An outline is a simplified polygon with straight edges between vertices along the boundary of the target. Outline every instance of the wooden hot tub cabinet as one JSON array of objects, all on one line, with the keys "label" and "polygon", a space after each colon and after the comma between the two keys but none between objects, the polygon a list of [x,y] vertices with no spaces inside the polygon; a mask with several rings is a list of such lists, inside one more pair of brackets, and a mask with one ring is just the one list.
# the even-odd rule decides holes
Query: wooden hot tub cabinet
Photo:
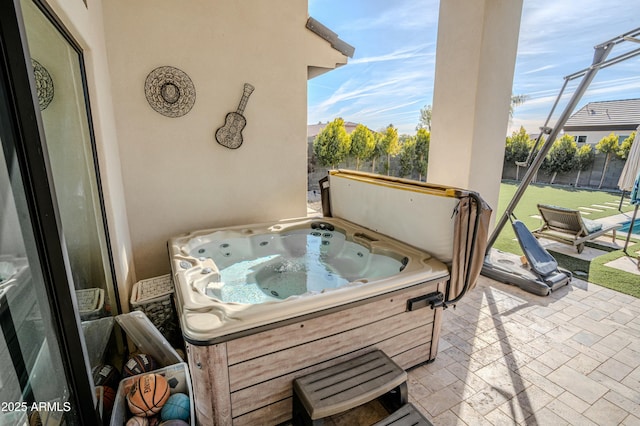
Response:
[{"label": "wooden hot tub cabinet", "polygon": [[439,337],[442,309],[433,309],[425,302],[409,303],[407,301],[438,292],[444,293],[448,277],[435,281],[422,283],[369,299],[344,305],[340,307],[299,317],[280,324],[274,324],[255,333],[207,345],[187,344],[188,359],[194,391],[197,425],[233,425],[278,424],[290,419],[292,410],[292,382],[295,378],[352,358],[375,349],[382,350],[404,369],[433,360],[436,356]]}]

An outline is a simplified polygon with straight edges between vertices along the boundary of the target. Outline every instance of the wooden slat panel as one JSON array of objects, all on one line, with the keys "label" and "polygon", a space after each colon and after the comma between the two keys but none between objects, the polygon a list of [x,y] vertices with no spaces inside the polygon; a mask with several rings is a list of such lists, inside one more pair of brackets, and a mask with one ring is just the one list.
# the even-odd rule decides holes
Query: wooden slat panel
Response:
[{"label": "wooden slat panel", "polygon": [[226,352],[226,344],[222,343],[217,345],[203,346],[188,345],[190,370],[193,384],[198,425],[224,425],[231,424],[231,405]]},{"label": "wooden slat panel", "polygon": [[[430,346],[431,342],[430,340],[431,332],[431,324],[426,324],[402,334],[395,336],[394,337],[380,342],[375,345],[375,347],[383,351],[392,358],[398,354],[405,352],[417,346],[425,345]],[[408,366],[398,363],[404,370]]]},{"label": "wooden slat panel", "polygon": [[438,283],[427,283],[409,290],[372,303],[355,307],[316,318],[248,336],[227,342],[228,348],[228,357],[230,365],[271,353],[318,339],[318,336],[325,336],[339,333],[398,314],[406,310],[406,300],[415,297],[436,291]]},{"label": "wooden slat panel", "polygon": [[433,334],[431,339],[432,343],[430,350],[429,359],[431,360],[435,359],[438,351],[438,347],[441,333],[441,328],[443,312],[443,309],[436,309],[435,311],[433,329]]},{"label": "wooden slat panel", "polygon": [[[239,391],[232,393],[231,398],[233,410],[232,415],[235,417],[256,409],[283,399],[292,395],[292,382],[295,378],[329,367],[334,364],[348,360],[368,352],[375,348],[383,351],[394,360],[394,356],[418,346],[422,348],[428,347],[431,334],[431,325],[425,325],[382,341],[371,340],[371,345],[354,352],[334,358],[324,362],[296,371]],[[423,356],[428,358],[428,348]],[[408,368],[407,365],[399,364],[404,368]]]},{"label": "wooden slat panel", "polygon": [[290,397],[284,400],[233,419],[233,426],[253,426],[257,425],[266,426],[277,425],[291,419],[292,415],[292,398]]},{"label": "wooden slat panel", "polygon": [[211,387],[208,374],[208,369],[196,367],[198,364],[202,367],[200,359],[207,359],[207,351],[206,347],[191,346],[190,344],[185,343],[186,352],[190,369],[190,375],[192,379],[192,383],[194,395],[194,404],[198,425],[213,424],[213,410],[210,398],[208,397]]},{"label": "wooden slat panel", "polygon": [[288,372],[299,370],[311,365],[330,359],[337,353],[344,353],[351,352],[368,345],[372,338],[383,340],[412,329],[417,324],[433,323],[434,311],[428,308],[418,310],[389,318],[319,340],[296,346],[295,352],[284,351],[270,354],[238,364],[229,367],[230,390],[234,391],[277,377]]},{"label": "wooden slat panel", "polygon": [[430,360],[429,354],[431,343],[427,344],[423,344],[404,352],[392,357],[392,358],[398,365],[404,369],[407,369],[419,364]]}]

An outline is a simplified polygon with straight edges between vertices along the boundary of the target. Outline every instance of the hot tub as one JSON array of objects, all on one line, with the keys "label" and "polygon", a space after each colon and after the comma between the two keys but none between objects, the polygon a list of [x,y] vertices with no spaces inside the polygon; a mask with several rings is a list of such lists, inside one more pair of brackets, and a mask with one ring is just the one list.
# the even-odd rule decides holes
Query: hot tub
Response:
[{"label": "hot tub", "polygon": [[448,268],[429,254],[385,236],[337,218],[300,218],[271,223],[240,226],[196,232],[170,240],[169,248],[172,258],[183,333],[187,341],[196,344],[210,344],[257,332],[282,321],[373,297],[427,281],[447,280],[449,273]]},{"label": "hot tub", "polygon": [[[169,245],[175,288],[176,303],[186,347],[193,385],[198,424],[278,424],[291,419],[292,379],[379,348],[405,369],[434,360],[437,350],[443,306],[457,301],[469,289],[476,276],[471,267],[480,222],[472,218],[481,215],[467,206],[480,204],[460,190],[397,181],[348,172],[335,175],[333,201],[322,218],[301,218],[199,231],[171,239]],[[370,190],[392,192],[379,195],[369,194]],[[369,201],[371,196],[379,200],[373,209]],[[409,221],[402,215],[412,211]],[[431,250],[420,249],[426,243]],[[348,191],[359,195],[350,198]]]},{"label": "hot tub", "polygon": [[447,266],[425,252],[343,220],[334,218],[311,219],[302,218],[269,223],[196,232],[170,240],[178,309],[183,333],[187,345],[200,420],[205,424],[277,424],[290,418],[291,381],[293,377],[375,348],[383,349],[405,368],[431,359],[436,355],[440,310],[429,309],[427,303],[417,304],[408,311],[407,301],[442,292],[449,275]]}]

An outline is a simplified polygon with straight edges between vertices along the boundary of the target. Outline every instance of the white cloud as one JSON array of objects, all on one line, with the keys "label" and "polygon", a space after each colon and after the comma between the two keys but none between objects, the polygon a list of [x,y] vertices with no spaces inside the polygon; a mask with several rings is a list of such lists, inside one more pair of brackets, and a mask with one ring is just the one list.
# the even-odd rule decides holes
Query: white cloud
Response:
[{"label": "white cloud", "polygon": [[372,30],[387,31],[391,28],[398,28],[406,31],[424,27],[437,25],[439,4],[438,0],[424,0],[420,1],[410,0],[400,0],[402,1],[384,2],[384,7],[375,7],[381,5],[371,5],[377,9],[375,16],[368,14],[361,17],[357,17],[348,24],[350,30],[357,31],[368,31]]},{"label": "white cloud", "polygon": [[349,65],[367,64],[377,62],[382,62],[404,60],[410,59],[414,60],[420,58],[434,58],[436,53],[419,53],[427,48],[427,46],[419,46],[417,47],[401,49],[390,53],[377,56],[372,56],[354,59],[349,61]]},{"label": "white cloud", "polygon": [[521,74],[525,75],[537,73],[551,69],[555,68],[557,66],[555,65],[546,65],[535,69],[524,72]]}]

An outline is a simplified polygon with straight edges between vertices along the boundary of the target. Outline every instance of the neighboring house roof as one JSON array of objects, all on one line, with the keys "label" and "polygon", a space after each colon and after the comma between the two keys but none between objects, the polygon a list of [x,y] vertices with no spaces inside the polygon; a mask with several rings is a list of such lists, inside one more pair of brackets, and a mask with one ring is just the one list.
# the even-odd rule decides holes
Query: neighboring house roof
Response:
[{"label": "neighboring house roof", "polygon": [[[314,137],[318,135],[329,123],[324,123],[320,122],[316,124],[311,124],[307,126],[307,137]],[[346,131],[349,134],[354,131],[358,124],[353,122],[345,122],[344,125]]]},{"label": "neighboring house roof", "polygon": [[635,130],[640,124],[640,99],[629,99],[625,100],[621,100],[594,102],[588,103],[570,117],[567,121],[563,128],[565,132],[580,130],[586,131],[591,130]]},{"label": "neighboring house roof", "polygon": [[352,58],[354,54],[355,48],[347,43],[340,39],[337,34],[313,18],[309,17],[306,24],[306,28],[310,30],[322,38],[326,40],[330,43],[331,47],[338,51],[344,55]]}]

